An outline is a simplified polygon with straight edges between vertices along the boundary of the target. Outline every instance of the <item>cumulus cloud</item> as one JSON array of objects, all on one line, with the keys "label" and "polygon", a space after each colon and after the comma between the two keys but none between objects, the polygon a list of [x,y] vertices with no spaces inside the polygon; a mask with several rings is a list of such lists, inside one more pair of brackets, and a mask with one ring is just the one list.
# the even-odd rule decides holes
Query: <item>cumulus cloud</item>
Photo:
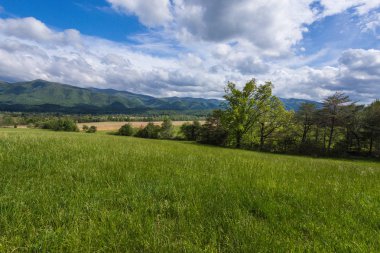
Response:
[{"label": "cumulus cloud", "polygon": [[368,50],[358,49],[352,49],[344,51],[338,60],[336,66],[328,66],[320,68],[303,67],[295,69],[283,68],[272,73],[274,83],[279,85],[277,87],[277,92],[284,97],[292,97],[296,96],[308,99],[320,100],[336,91],[345,91],[354,101],[369,102],[380,97],[380,51],[372,49]]},{"label": "cumulus cloud", "polygon": [[249,41],[253,45],[272,54],[283,53],[302,39],[302,33],[306,30],[305,25],[314,21],[314,15],[312,11],[309,7],[311,0],[286,0],[282,1],[270,0],[259,0],[255,1],[245,0],[232,1],[226,0],[211,0],[207,1],[193,0],[176,0],[174,3],[174,14],[176,22],[175,27],[182,38],[193,38],[216,42],[240,41],[242,40]]},{"label": "cumulus cloud", "polygon": [[107,0],[111,5],[116,10],[130,15],[131,14],[138,16],[140,22],[145,25],[149,27],[153,27],[163,25],[172,19],[171,14],[169,9],[170,5],[169,0],[151,0],[147,1],[133,0]]},{"label": "cumulus cloud", "polygon": [[358,15],[377,7],[377,1],[335,1],[321,1],[322,10],[316,11],[311,5],[314,0],[239,0],[235,1],[219,0],[158,0],[150,1],[106,0],[116,9],[130,15],[136,15],[143,24],[149,27],[160,27],[160,35],[155,34],[156,29],[147,35],[135,35],[136,44],[123,44],[84,35],[73,29],[58,31],[49,27],[35,18],[18,18],[0,19],[0,79],[15,81],[43,79],[87,87],[112,88],[157,96],[189,96],[219,98],[223,95],[223,88],[228,80],[241,84],[254,77],[261,81],[272,80],[275,86],[275,94],[284,97],[294,97],[320,100],[338,90],[344,90],[355,99],[365,102],[380,97],[380,50],[349,49],[345,51],[335,60],[317,67],[307,66],[309,61],[314,61],[328,54],[328,50],[306,57],[297,56],[293,51],[293,47],[302,40],[308,25],[321,18],[321,14],[332,15],[353,7]]},{"label": "cumulus cloud", "polygon": [[11,18],[7,19],[0,19],[0,29],[2,34],[12,37],[16,37],[18,38],[32,40],[36,42],[49,43],[60,43],[72,45],[76,45],[80,39],[80,35],[79,31],[72,29],[68,29],[61,32],[55,32],[48,28],[45,24],[38,20],[32,17],[27,17],[29,18],[15,19]]},{"label": "cumulus cloud", "polygon": [[364,15],[380,6],[380,2],[376,0],[286,0],[207,0],[145,0],[107,0],[114,9],[138,16],[141,23],[149,27],[165,25],[165,31],[169,34],[174,36],[183,43],[205,41],[216,43],[249,43],[263,54],[275,56],[287,55],[292,47],[298,44],[303,38],[303,34],[308,31],[307,26],[325,17],[341,13],[351,8],[359,15]]},{"label": "cumulus cloud", "polygon": [[323,16],[325,16],[334,15],[342,12],[347,10],[348,9],[352,8],[361,15],[365,14],[374,9],[380,7],[380,2],[377,0],[339,0],[341,1],[333,0],[321,0],[320,2],[321,4],[324,8],[323,12]]},{"label": "cumulus cloud", "polygon": [[[158,57],[146,52],[138,46],[134,47],[93,37],[85,36],[78,33],[74,41],[66,36],[67,32],[55,31],[34,18],[22,18],[20,19],[0,19],[0,75],[0,79],[5,79],[11,81],[18,81],[35,79],[39,78],[81,86],[105,88],[113,88],[149,94],[158,96],[179,95],[205,96],[204,89],[207,85],[210,89],[208,95],[215,96],[213,85],[226,83],[222,76],[204,73],[201,58],[193,54],[180,55],[176,58],[170,57]],[[80,47],[72,46],[79,43]]]}]

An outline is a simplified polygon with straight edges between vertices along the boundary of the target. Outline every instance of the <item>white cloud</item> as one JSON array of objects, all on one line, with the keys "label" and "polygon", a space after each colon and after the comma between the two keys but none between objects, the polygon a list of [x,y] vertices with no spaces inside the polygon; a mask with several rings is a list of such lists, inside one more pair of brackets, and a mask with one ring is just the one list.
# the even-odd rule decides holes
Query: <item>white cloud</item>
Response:
[{"label": "white cloud", "polygon": [[169,0],[151,0],[147,1],[135,0],[107,0],[112,6],[112,7],[118,11],[125,13],[129,15],[134,15],[138,16],[140,22],[145,25],[149,27],[153,27],[163,25],[172,19],[171,14],[169,8],[170,8],[170,4]]},{"label": "white cloud", "polygon": [[254,46],[272,55],[276,55],[287,52],[289,48],[299,42],[302,38],[302,33],[306,30],[305,25],[312,23],[315,19],[313,12],[309,7],[312,0],[258,0],[254,1],[248,0],[240,0],[236,1],[224,0],[210,0],[206,1],[196,0],[174,0],[174,15],[175,21],[174,28],[177,32],[180,39],[185,40],[202,40],[214,42],[240,42],[248,41]]},{"label": "white cloud", "polygon": [[[196,55],[190,54],[176,58],[170,57],[157,57],[145,52],[139,46],[133,47],[97,38],[82,35],[78,33],[74,41],[66,38],[67,32],[59,32],[49,28],[41,22],[32,18],[25,18],[21,19],[0,19],[0,74],[0,78],[8,80],[30,80],[39,78],[81,86],[87,86],[127,90],[159,96],[166,96],[171,94],[182,95],[204,96],[203,85],[210,87],[217,84],[226,82],[221,76],[203,73],[202,59]],[[213,96],[215,92],[212,87],[207,95]],[[79,43],[80,47],[72,46]],[[22,32],[27,30],[31,32]]]},{"label": "white cloud", "polygon": [[80,38],[80,34],[77,30],[71,29],[64,30],[63,32],[55,32],[48,28],[45,24],[38,20],[32,17],[27,17],[29,18],[15,19],[11,18],[7,19],[0,19],[0,30],[2,34],[10,37],[14,37],[31,40],[36,42],[47,43],[59,43],[71,45],[78,45]]},{"label": "white cloud", "polygon": [[300,97],[316,100],[321,100],[327,95],[329,95],[336,91],[343,91],[350,95],[353,100],[364,102],[369,102],[380,97],[380,50],[375,50],[351,49],[342,53],[335,67],[328,66],[320,68],[303,67],[295,69],[284,68],[269,75],[274,77],[274,83],[278,84],[276,92],[280,95],[286,97],[293,97],[295,93]]},{"label": "white cloud", "polygon": [[342,12],[347,10],[348,9],[353,8],[361,15],[365,14],[374,9],[380,7],[380,2],[377,0],[320,0],[321,4],[324,8],[323,15],[324,16],[334,15]]},{"label": "white cloud", "polygon": [[[297,45],[303,39],[303,35],[307,30],[307,26],[324,17],[341,13],[352,7],[358,15],[363,15],[380,6],[380,2],[376,0],[286,0],[206,0],[132,0],[107,0],[114,8],[139,17],[141,23],[149,27],[159,26],[165,24],[165,33],[176,38],[185,45],[202,41],[213,43],[250,43],[252,47],[264,54],[272,56],[279,56],[288,55],[293,46]],[[322,8],[318,11],[310,6],[318,2]]]},{"label": "white cloud", "polygon": [[373,34],[377,39],[380,39],[380,13],[374,12],[375,13],[371,13],[364,18],[360,23],[361,23],[361,28],[363,32],[369,32]]},{"label": "white cloud", "polygon": [[[39,78],[81,86],[104,88],[113,88],[158,96],[178,96],[221,97],[225,83],[230,80],[241,84],[255,76],[261,81],[272,80],[275,85],[275,94],[284,97],[295,97],[319,100],[337,90],[344,90],[357,99],[365,102],[380,97],[380,51],[355,49],[346,51],[335,61],[319,68],[307,66],[309,62],[316,61],[330,53],[327,49],[313,55],[304,57],[294,55],[293,47],[302,40],[306,25],[321,17],[309,7],[313,0],[254,0],[220,1],[212,0],[133,1],[108,0],[118,10],[137,15],[142,23],[151,27],[164,26],[158,35],[155,30],[146,35],[135,36],[138,45],[122,44],[94,37],[85,36],[74,30],[56,31],[35,18],[0,19],[0,77],[9,80],[30,80]],[[346,5],[333,6],[332,2],[324,1],[326,16],[354,6],[360,14],[376,5],[351,5],[355,1],[346,1]]]}]

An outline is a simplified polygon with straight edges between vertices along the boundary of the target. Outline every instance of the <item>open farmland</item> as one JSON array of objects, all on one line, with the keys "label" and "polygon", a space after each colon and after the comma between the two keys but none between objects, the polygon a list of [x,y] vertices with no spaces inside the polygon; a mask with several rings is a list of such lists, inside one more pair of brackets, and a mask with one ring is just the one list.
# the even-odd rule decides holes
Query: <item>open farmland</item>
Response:
[{"label": "open farmland", "polygon": [[[83,123],[79,123],[77,124],[79,129],[82,129],[83,125],[92,126],[96,126],[98,131],[115,131],[119,129],[122,126],[126,124],[130,124],[135,128],[139,128],[144,127],[150,122],[144,122],[140,121],[142,122],[95,122]],[[193,122],[191,121],[172,121],[173,126],[180,126],[185,123],[188,122]],[[154,121],[153,123],[156,125],[161,125],[163,121]]]},{"label": "open farmland", "polygon": [[83,252],[241,252],[261,251],[274,252],[304,251],[380,252],[380,164],[376,162],[309,158],[269,154],[197,145],[189,142],[138,139],[103,134],[65,133],[28,129],[0,129],[0,252],[45,252],[50,251]]}]

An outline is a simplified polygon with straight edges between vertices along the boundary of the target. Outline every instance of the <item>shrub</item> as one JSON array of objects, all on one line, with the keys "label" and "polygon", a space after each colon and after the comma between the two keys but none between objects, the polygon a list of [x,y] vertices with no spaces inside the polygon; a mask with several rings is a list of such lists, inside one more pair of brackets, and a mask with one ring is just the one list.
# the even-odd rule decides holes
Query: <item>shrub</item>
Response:
[{"label": "shrub", "polygon": [[134,131],[133,130],[132,126],[130,125],[132,124],[126,124],[122,126],[118,131],[118,135],[125,136],[132,136]]},{"label": "shrub", "polygon": [[66,118],[61,118],[57,119],[53,119],[46,122],[41,123],[43,124],[37,124],[43,129],[50,129],[56,131],[67,131],[74,132],[79,131],[79,130],[76,124],[72,119]]},{"label": "shrub", "polygon": [[195,121],[191,124],[192,123],[184,123],[180,128],[181,133],[184,135],[186,140],[190,140],[195,141],[199,137],[201,130],[202,127],[199,121]]},{"label": "shrub", "polygon": [[88,131],[89,127],[87,125],[83,125],[82,128],[83,131],[86,132]]},{"label": "shrub", "polygon": [[86,132],[87,133],[96,133],[97,129],[97,127],[95,126],[91,126],[91,128],[90,126]]},{"label": "shrub", "polygon": [[159,137],[163,139],[169,139],[173,138],[174,132],[174,127],[171,120],[167,118],[165,118],[161,126],[160,132],[159,133]]},{"label": "shrub", "polygon": [[137,137],[146,138],[154,139],[158,139],[161,128],[160,126],[155,125],[151,122],[146,125],[145,127],[140,129],[136,134],[135,136]]}]

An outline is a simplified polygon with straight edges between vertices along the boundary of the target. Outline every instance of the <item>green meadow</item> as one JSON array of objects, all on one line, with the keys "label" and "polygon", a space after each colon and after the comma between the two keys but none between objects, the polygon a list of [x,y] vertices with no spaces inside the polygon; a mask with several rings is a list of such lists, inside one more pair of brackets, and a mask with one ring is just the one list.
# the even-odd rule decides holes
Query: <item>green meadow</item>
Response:
[{"label": "green meadow", "polygon": [[198,145],[188,142],[140,139],[103,134],[67,133],[42,130],[20,129],[0,129],[0,252],[293,252],[315,251],[332,252],[380,252],[380,162],[370,161],[326,159],[279,155]]}]

